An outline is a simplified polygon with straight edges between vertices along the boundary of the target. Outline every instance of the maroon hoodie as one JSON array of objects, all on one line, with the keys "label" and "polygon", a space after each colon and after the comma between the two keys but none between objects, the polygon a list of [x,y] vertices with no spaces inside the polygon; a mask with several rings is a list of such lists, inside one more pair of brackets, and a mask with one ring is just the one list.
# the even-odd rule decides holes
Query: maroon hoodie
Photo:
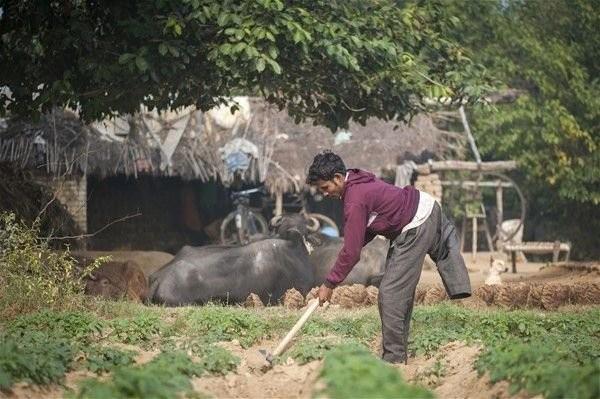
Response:
[{"label": "maroon hoodie", "polygon": [[419,199],[419,191],[412,186],[401,188],[387,183],[377,178],[371,173],[357,169],[348,169],[348,174],[344,187],[342,197],[344,204],[344,244],[338,255],[336,262],[326,278],[328,286],[332,287],[342,282],[359,260],[362,247],[372,240],[376,235],[382,235],[391,240],[395,239],[400,233],[403,227],[411,221],[417,211]]}]

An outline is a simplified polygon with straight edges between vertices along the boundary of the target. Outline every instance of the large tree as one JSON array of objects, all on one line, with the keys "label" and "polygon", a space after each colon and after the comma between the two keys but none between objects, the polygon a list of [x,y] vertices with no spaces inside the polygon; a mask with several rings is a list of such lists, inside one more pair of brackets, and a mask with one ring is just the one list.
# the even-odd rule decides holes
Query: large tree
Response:
[{"label": "large tree", "polygon": [[223,0],[142,0],[134,1],[88,0],[34,1],[8,0],[3,2],[3,14],[0,20],[0,85],[11,89],[0,96],[6,110],[19,115],[32,115],[56,106],[76,107],[85,120],[94,120],[118,112],[134,112],[141,104],[161,110],[194,104],[201,109],[211,108],[220,98],[241,93],[258,94],[287,110],[299,120],[308,116],[334,130],[353,119],[363,123],[370,115],[388,119],[410,115],[424,109],[424,97],[476,98],[480,95],[482,70],[465,57],[460,47],[447,39],[447,33],[456,21],[445,14],[442,1],[411,1],[406,3],[387,0],[296,0],[292,1],[270,0],[239,1]]},{"label": "large tree", "polygon": [[512,104],[498,106],[495,110],[481,108],[473,112],[474,133],[487,159],[517,159],[520,171],[518,178],[525,188],[530,205],[529,227],[538,227],[538,238],[559,238],[574,241],[575,247],[582,254],[598,256],[597,238],[600,233],[600,129],[600,37],[597,32],[600,25],[600,0],[481,0],[469,2],[453,2],[451,11],[462,20],[461,29],[454,32],[454,38],[470,49],[474,60],[485,65],[501,84],[522,91],[522,96]]}]

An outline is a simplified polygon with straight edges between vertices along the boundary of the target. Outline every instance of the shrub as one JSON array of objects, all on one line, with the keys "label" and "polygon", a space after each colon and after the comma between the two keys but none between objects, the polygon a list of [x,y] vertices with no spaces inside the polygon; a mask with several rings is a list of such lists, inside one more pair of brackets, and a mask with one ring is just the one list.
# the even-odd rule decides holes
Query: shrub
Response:
[{"label": "shrub", "polygon": [[33,311],[46,307],[62,307],[75,299],[83,293],[83,280],[87,275],[107,259],[97,260],[80,272],[76,273],[77,262],[71,257],[68,250],[64,252],[54,252],[49,250],[48,239],[39,238],[39,221],[30,227],[16,221],[14,213],[2,213],[0,217],[0,281],[4,287],[0,294],[0,316],[7,318],[20,314]]}]

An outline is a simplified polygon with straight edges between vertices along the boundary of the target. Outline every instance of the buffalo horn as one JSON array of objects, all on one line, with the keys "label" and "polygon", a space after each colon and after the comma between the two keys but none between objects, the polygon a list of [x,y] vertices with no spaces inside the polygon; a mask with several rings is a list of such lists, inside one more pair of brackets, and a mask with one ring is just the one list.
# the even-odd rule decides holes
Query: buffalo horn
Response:
[{"label": "buffalo horn", "polygon": [[314,232],[318,231],[320,227],[320,223],[315,217],[309,216],[308,215],[307,220],[310,223],[307,223],[307,227],[309,231]]},{"label": "buffalo horn", "polygon": [[271,227],[277,227],[281,224],[282,220],[282,215],[277,215],[270,219],[269,223]]}]

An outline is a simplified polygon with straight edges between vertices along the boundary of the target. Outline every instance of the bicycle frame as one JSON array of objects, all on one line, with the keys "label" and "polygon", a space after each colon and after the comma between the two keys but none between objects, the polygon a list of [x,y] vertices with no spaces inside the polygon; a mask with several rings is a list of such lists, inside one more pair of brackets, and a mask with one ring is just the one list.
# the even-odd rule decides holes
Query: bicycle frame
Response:
[{"label": "bicycle frame", "polygon": [[236,239],[237,243],[243,245],[249,243],[253,235],[259,233],[266,233],[268,229],[267,223],[261,215],[252,211],[249,205],[250,200],[249,195],[256,192],[264,192],[263,187],[232,192],[231,197],[235,206],[235,210],[231,212],[223,221],[221,227],[221,240],[223,244],[230,244],[231,236],[228,236],[228,226],[234,221]]}]

